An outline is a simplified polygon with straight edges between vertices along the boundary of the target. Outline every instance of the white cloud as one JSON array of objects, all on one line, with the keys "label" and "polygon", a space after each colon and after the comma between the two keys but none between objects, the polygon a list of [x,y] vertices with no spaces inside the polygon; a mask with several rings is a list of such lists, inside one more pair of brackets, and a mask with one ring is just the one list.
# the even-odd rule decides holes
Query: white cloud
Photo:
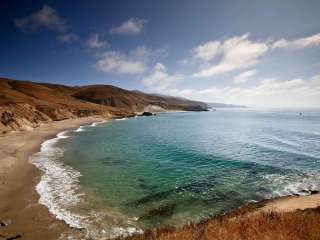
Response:
[{"label": "white cloud", "polygon": [[194,89],[172,89],[165,92],[168,94],[210,102],[221,102],[239,104],[251,106],[276,107],[320,107],[320,74],[307,79],[297,79],[282,81],[273,78],[261,80],[258,85],[248,88],[235,87],[213,88],[202,89],[198,90]]},{"label": "white cloud", "polygon": [[104,53],[97,62],[96,67],[101,71],[110,73],[129,74],[134,75],[144,73],[146,70],[146,62],[150,55],[148,50],[142,46],[143,47],[138,47],[127,54],[122,52],[116,51],[109,51]]},{"label": "white cloud", "polygon": [[208,61],[214,59],[220,52],[221,54],[221,43],[218,41],[210,41],[202,45],[200,45],[193,49],[191,51],[194,57],[194,58],[199,59],[206,61]]},{"label": "white cloud", "polygon": [[313,76],[310,80],[311,87],[312,86],[320,86],[320,74]]},{"label": "white cloud", "polygon": [[272,47],[275,48],[288,48],[299,49],[316,46],[320,46],[320,33],[307,37],[298,39],[289,41],[290,40],[282,39],[277,41],[272,44]]},{"label": "white cloud", "polygon": [[131,18],[121,24],[120,26],[109,29],[111,34],[128,35],[137,35],[143,32],[145,26],[147,22],[145,19],[137,18]]},{"label": "white cloud", "polygon": [[107,42],[108,41],[104,41],[100,39],[98,34],[92,34],[87,41],[87,45],[91,48],[101,48],[105,47],[109,45]]},{"label": "white cloud", "polygon": [[143,79],[143,83],[149,87],[150,88],[157,91],[162,91],[167,89],[183,78],[183,75],[178,73],[171,75],[170,76],[167,72],[167,68],[161,63],[157,63],[154,67],[150,74]]},{"label": "white cloud", "polygon": [[132,57],[132,58],[140,60],[145,61],[149,60],[150,56],[151,58],[152,52],[149,50],[144,46],[139,46],[137,47],[130,52],[130,54]]},{"label": "white cloud", "polygon": [[25,17],[17,19],[15,19],[15,25],[19,28],[25,31],[35,31],[41,28],[45,28],[56,32],[60,32],[61,33],[66,31],[67,27],[66,20],[60,17],[55,9],[47,5],[44,5],[41,9]]},{"label": "white cloud", "polygon": [[234,77],[234,83],[238,84],[248,82],[246,81],[250,80],[250,78],[256,74],[256,70],[248,70],[250,71],[243,72]]},{"label": "white cloud", "polygon": [[111,72],[125,74],[136,74],[143,73],[145,70],[145,66],[143,62],[126,59],[126,57],[114,51],[110,52],[105,53],[103,58],[99,60],[98,59],[97,65],[98,69],[105,72]]},{"label": "white cloud", "polygon": [[[209,54],[199,54],[200,51],[195,51],[196,55],[193,57],[199,58],[200,55],[202,59],[208,62],[208,60],[214,60],[219,52],[221,52],[222,58],[217,64],[209,63],[210,65],[200,70],[192,76],[197,77],[212,77],[212,76],[229,72],[236,70],[246,69],[256,64],[261,56],[267,52],[268,48],[267,44],[262,42],[252,41],[249,38],[249,34],[243,34],[245,35],[233,37],[228,39],[223,42],[215,42],[215,44],[209,43],[196,47],[195,49],[204,49],[209,48],[210,45],[211,53]],[[211,46],[217,46],[215,48]]]},{"label": "white cloud", "polygon": [[106,72],[111,73],[126,74],[137,75],[144,73],[148,70],[149,66],[155,64],[160,59],[165,57],[167,53],[166,49],[161,48],[155,49],[149,49],[142,45],[135,48],[128,52],[118,51],[108,51],[99,56],[96,66],[98,70]]},{"label": "white cloud", "polygon": [[[281,39],[273,42],[269,40],[262,42],[249,39],[249,34],[245,34],[241,36],[237,36],[221,41],[209,41],[196,47],[191,50],[193,62],[201,62],[198,66],[198,71],[192,75],[193,77],[204,78],[210,77],[238,70],[244,70],[257,64],[261,57],[271,49],[285,48],[300,49],[316,46],[320,46],[320,33],[308,37],[292,40]],[[183,63],[189,63],[189,60],[184,60]]]},{"label": "white cloud", "polygon": [[66,34],[60,35],[56,38],[59,38],[57,39],[64,43],[71,43],[77,41],[79,38],[79,36],[73,33],[68,33]]}]

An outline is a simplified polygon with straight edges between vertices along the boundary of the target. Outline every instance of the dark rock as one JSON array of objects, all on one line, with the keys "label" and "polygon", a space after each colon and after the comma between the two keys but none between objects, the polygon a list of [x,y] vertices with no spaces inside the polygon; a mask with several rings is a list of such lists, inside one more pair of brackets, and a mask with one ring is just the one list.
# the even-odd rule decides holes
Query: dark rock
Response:
[{"label": "dark rock", "polygon": [[216,183],[216,181],[215,176],[208,176],[207,178],[202,181],[192,182],[188,184],[180,186],[170,189],[166,191],[152,193],[137,200],[127,203],[127,205],[137,207],[141,206],[141,205],[150,203],[164,199],[165,199],[171,196],[171,195],[178,194],[186,192],[189,192],[200,195],[207,191],[209,189],[213,187]]},{"label": "dark rock", "polygon": [[138,184],[139,188],[140,188],[146,192],[151,193],[155,193],[157,191],[158,187],[153,185],[149,185],[145,183],[141,182]]},{"label": "dark rock", "polygon": [[4,111],[1,115],[0,121],[5,125],[8,125],[9,123],[14,121],[14,114],[10,112],[5,111],[5,113]]},{"label": "dark rock", "polygon": [[0,227],[4,227],[9,225],[13,222],[9,219],[7,219],[0,222]]},{"label": "dark rock", "polygon": [[150,112],[144,112],[139,116],[153,116],[156,115]]},{"label": "dark rock", "polygon": [[7,240],[13,240],[17,239],[22,238],[22,235],[18,234],[18,235],[11,237],[5,239]]},{"label": "dark rock", "polygon": [[139,217],[139,220],[143,220],[156,217],[167,217],[172,215],[174,211],[175,207],[176,209],[176,204],[174,203],[170,203],[172,204],[162,205],[158,206],[160,207],[153,208],[148,211],[144,214]]},{"label": "dark rock", "polygon": [[302,190],[300,191],[301,193],[310,194],[310,191],[306,190]]},{"label": "dark rock", "polygon": [[145,204],[156,201],[166,198],[175,192],[175,189],[170,190],[161,192],[154,193],[146,196],[134,201],[128,203],[127,205],[137,207],[142,205]]},{"label": "dark rock", "polygon": [[138,178],[138,181],[144,183],[147,181],[142,178]]},{"label": "dark rock", "polygon": [[100,162],[105,165],[118,165],[125,164],[126,162],[125,160],[113,158],[111,157],[104,157],[106,158],[102,158],[98,160]]}]

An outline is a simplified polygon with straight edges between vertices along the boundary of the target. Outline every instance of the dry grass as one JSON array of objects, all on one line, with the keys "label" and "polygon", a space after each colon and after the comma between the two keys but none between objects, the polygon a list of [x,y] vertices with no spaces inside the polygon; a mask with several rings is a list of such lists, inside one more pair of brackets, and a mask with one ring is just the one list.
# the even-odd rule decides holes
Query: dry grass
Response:
[{"label": "dry grass", "polygon": [[241,214],[236,216],[228,215],[216,218],[199,223],[186,226],[180,229],[167,228],[158,230],[149,231],[142,235],[138,235],[127,238],[126,240],[234,240],[238,239],[253,240],[294,240],[298,239],[305,240],[320,240],[320,208],[301,211],[283,213],[267,212],[261,212],[253,214],[249,214],[245,215]]}]

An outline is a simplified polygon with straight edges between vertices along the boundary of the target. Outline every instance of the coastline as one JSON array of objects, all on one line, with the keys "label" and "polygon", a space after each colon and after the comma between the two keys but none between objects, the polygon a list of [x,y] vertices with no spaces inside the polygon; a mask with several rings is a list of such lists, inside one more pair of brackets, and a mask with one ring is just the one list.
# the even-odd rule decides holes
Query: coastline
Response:
[{"label": "coastline", "polygon": [[[10,133],[6,135],[0,136],[0,217],[0,222],[4,223],[9,225],[0,228],[0,239],[5,239],[9,237],[15,237],[20,235],[24,239],[58,239],[61,234],[71,229],[65,222],[56,219],[56,217],[49,212],[48,208],[39,203],[39,195],[36,190],[36,185],[39,183],[42,172],[32,164],[28,163],[31,155],[39,151],[42,143],[55,137],[59,133],[66,130],[76,128],[84,124],[92,124],[107,119],[102,117],[97,116],[95,117],[79,118],[47,123],[42,126],[29,131]],[[239,214],[250,216],[253,214],[264,212],[276,212],[283,213],[316,208],[320,206],[320,193],[304,196],[290,196],[267,200],[257,203],[253,203],[232,211],[225,216],[233,217]]]},{"label": "coastline", "polygon": [[5,239],[11,237],[22,236],[23,239],[58,239],[61,233],[70,229],[63,221],[58,220],[51,214],[45,206],[39,203],[39,195],[36,190],[36,186],[39,182],[42,174],[40,170],[34,165],[29,162],[29,157],[40,150],[41,144],[45,141],[54,137],[59,133],[66,130],[76,128],[84,124],[90,124],[107,119],[99,116],[93,116],[91,117],[72,119],[47,123],[30,131],[15,132],[0,136],[0,217],[0,221],[8,226],[0,226],[0,239]]}]

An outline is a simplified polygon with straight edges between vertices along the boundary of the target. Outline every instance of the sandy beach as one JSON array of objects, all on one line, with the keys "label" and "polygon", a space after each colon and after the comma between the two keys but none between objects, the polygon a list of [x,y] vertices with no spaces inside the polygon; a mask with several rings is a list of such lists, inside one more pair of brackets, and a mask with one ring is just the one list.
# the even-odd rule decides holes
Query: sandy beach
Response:
[{"label": "sandy beach", "polygon": [[284,197],[273,200],[272,200],[264,206],[261,210],[264,211],[286,212],[290,212],[298,210],[312,209],[315,208],[320,207],[320,194],[319,193],[306,196],[294,196]]},{"label": "sandy beach", "polygon": [[42,173],[33,165],[28,162],[29,156],[34,153],[40,150],[41,143],[53,137],[61,131],[74,128],[80,125],[87,124],[104,120],[102,117],[88,117],[86,118],[81,118],[48,123],[40,127],[30,131],[15,132],[0,136],[0,222],[2,223],[0,227],[0,239],[5,239],[15,237],[25,239],[58,239],[61,233],[68,229],[67,225],[64,222],[56,220],[48,211],[46,207],[38,203],[39,196],[35,189],[36,184],[38,183]]}]

